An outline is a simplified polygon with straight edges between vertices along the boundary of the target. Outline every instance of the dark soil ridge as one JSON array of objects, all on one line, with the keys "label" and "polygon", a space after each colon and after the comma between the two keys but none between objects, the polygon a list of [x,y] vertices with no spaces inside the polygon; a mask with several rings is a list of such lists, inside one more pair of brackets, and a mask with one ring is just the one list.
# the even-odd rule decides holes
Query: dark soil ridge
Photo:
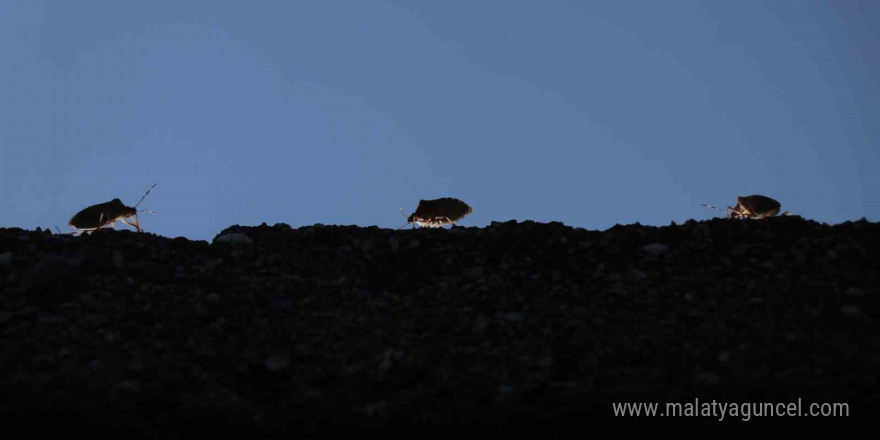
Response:
[{"label": "dark soil ridge", "polygon": [[[286,225],[226,228],[213,243],[110,230],[79,237],[16,229],[0,229],[0,415],[34,429],[49,427],[115,429],[160,438],[207,436],[220,433],[291,434],[366,427],[437,432],[475,426],[493,429],[538,429],[551,434],[592,423],[632,423],[635,418],[614,418],[611,401],[694,401],[847,402],[853,416],[873,414],[879,403],[880,224],[860,220],[831,226],[792,216],[756,221],[718,219],[659,227],[619,225],[602,232],[527,221],[495,223],[485,228],[394,230],[367,227],[318,225],[293,229]],[[698,418],[687,421],[692,426],[726,427],[737,422]]]}]

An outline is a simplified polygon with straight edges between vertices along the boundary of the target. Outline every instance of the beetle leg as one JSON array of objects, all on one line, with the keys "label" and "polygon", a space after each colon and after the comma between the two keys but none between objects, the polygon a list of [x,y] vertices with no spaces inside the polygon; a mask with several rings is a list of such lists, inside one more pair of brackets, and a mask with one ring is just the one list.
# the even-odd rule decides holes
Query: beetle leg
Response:
[{"label": "beetle leg", "polygon": [[119,219],[121,222],[133,228],[138,232],[142,232],[142,230],[135,224],[128,223],[125,219]]},{"label": "beetle leg", "polygon": [[76,228],[71,234],[78,236],[85,234],[87,235],[88,233],[93,232],[99,228],[86,228],[82,229],[80,228]]},{"label": "beetle leg", "polygon": [[737,208],[727,207],[727,218],[731,218],[742,219],[749,217],[748,213],[740,209],[740,206],[735,207]]}]

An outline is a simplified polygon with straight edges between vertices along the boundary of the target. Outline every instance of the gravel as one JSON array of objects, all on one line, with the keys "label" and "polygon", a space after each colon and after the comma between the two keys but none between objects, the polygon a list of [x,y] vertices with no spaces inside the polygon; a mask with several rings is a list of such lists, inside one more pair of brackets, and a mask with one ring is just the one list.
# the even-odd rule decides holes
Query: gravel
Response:
[{"label": "gravel", "polygon": [[[226,228],[212,243],[105,229],[82,237],[0,228],[0,406],[3,417],[36,432],[47,425],[130,433],[156,438],[312,434],[363,428],[438,433],[477,429],[523,433],[532,428],[547,436],[583,433],[585,424],[613,423],[612,401],[687,402],[696,398],[732,402],[847,402],[855,416],[879,405],[880,225],[863,220],[831,226],[793,216],[754,221],[719,219],[659,227],[628,225],[597,231],[527,221],[494,223],[487,227],[395,231],[371,227],[317,225],[295,229],[283,224]],[[693,426],[722,426],[708,417],[688,421]]]}]

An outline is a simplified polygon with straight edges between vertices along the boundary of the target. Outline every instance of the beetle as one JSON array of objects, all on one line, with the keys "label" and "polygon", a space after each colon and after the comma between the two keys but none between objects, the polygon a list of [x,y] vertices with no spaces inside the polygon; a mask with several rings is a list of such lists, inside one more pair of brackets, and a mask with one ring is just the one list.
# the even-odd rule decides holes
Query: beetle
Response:
[{"label": "beetle", "polygon": [[[139,226],[137,216],[138,212],[149,212],[155,214],[149,210],[145,210],[137,211],[137,207],[157,184],[154,183],[134,207],[125,206],[120,199],[116,198],[111,201],[90,206],[80,211],[71,218],[68,225],[78,230],[77,232],[90,232],[105,227],[113,227],[113,224],[118,220],[125,224],[134,228],[139,232],[144,232]],[[133,219],[133,224],[126,221],[129,217]]]},{"label": "beetle", "polygon": [[401,208],[401,212],[407,219],[407,223],[399,228],[400,229],[410,224],[415,228],[415,226],[432,228],[441,227],[448,224],[453,224],[473,212],[473,209],[463,201],[453,198],[446,197],[432,200],[420,200],[415,212],[407,217]]},{"label": "beetle", "polygon": [[[737,196],[737,203],[735,207],[726,207],[727,218],[737,218],[762,219],[776,216],[781,208],[781,204],[776,200],[766,196],[760,195],[751,195],[747,196]],[[701,204],[704,206],[721,211],[722,210],[711,205]],[[787,210],[781,215],[792,215]]]}]

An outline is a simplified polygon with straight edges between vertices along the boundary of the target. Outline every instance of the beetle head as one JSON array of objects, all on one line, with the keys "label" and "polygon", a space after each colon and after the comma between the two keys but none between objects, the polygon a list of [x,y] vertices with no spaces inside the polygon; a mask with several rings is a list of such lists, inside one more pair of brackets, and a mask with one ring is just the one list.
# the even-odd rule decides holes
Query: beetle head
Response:
[{"label": "beetle head", "polygon": [[106,204],[106,215],[111,218],[125,218],[130,217],[136,215],[137,211],[136,208],[125,206],[120,199],[116,198]]},{"label": "beetle head", "polygon": [[122,207],[119,212],[119,216],[122,217],[132,217],[137,218],[137,214],[138,212],[135,208],[129,207]]},{"label": "beetle head", "polygon": [[751,213],[747,206],[749,205],[746,198],[742,196],[737,196],[737,204],[734,210],[736,214],[740,217],[750,217]]}]

